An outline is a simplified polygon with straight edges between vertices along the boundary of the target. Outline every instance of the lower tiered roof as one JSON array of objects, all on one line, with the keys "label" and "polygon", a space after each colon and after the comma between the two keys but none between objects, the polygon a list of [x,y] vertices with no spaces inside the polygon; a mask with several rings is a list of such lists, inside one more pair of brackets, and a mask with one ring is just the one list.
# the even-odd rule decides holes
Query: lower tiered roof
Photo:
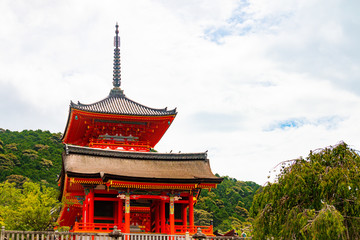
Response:
[{"label": "lower tiered roof", "polygon": [[66,150],[63,155],[64,172],[68,177],[87,178],[101,178],[104,182],[113,180],[144,182],[181,183],[219,183],[223,180],[215,175],[211,172],[209,161],[206,153],[168,153],[146,152],[131,152],[100,149],[70,145],[65,145]]}]

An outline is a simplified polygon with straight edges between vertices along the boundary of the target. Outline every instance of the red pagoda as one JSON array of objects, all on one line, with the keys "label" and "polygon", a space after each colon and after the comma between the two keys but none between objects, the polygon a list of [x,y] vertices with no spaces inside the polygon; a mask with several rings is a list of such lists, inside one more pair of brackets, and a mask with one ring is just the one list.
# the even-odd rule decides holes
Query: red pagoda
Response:
[{"label": "red pagoda", "polygon": [[126,97],[121,87],[120,42],[118,24],[116,24],[115,39],[113,79],[113,88],[105,99],[92,104],[70,103],[70,109],[67,123],[62,141],[66,147],[62,157],[63,164],[59,182],[61,194],[60,198],[64,204],[58,222],[62,226],[70,226],[73,232],[111,232],[115,224],[123,233],[138,232],[172,234],[195,233],[197,228],[201,227],[203,232],[208,235],[212,235],[212,226],[194,226],[194,207],[201,190],[214,188],[223,180],[212,173],[206,153],[163,153],[153,152],[154,148],[173,121],[177,113],[175,109],[171,110],[150,108],[140,104]]}]

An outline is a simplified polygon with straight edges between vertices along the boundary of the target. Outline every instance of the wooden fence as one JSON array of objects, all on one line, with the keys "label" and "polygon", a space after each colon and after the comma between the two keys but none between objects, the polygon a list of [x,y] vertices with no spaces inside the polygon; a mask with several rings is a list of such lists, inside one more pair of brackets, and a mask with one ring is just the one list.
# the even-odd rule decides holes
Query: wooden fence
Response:
[{"label": "wooden fence", "polygon": [[[129,233],[121,233],[117,236],[114,236],[110,233],[80,233],[68,232],[46,231],[25,231],[5,230],[5,227],[1,227],[0,240],[194,240],[196,239],[191,237],[188,233],[184,235],[177,235],[155,234]],[[207,236],[205,240],[232,240],[251,239],[250,237],[244,238],[236,236]]]}]

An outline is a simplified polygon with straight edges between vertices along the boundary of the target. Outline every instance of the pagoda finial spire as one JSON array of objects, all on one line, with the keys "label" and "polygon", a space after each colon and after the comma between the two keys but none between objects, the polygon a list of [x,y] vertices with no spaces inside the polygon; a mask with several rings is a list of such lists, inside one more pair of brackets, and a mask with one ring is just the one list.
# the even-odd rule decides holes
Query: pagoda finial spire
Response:
[{"label": "pagoda finial spire", "polygon": [[120,40],[118,27],[119,27],[118,23],[116,23],[115,28],[116,26],[114,41],[114,54],[113,73],[113,88],[110,93],[110,96],[116,97],[117,96],[124,96],[123,92],[124,91],[120,89],[121,81],[121,75],[120,56]]}]

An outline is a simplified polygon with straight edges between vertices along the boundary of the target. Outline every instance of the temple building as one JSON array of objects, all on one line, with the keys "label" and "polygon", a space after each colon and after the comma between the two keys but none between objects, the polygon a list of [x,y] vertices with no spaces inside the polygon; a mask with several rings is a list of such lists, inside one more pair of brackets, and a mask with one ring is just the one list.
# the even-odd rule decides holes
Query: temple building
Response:
[{"label": "temple building", "polygon": [[70,103],[69,116],[62,141],[65,147],[62,157],[62,170],[59,179],[59,183],[61,194],[60,198],[64,205],[61,211],[58,221],[60,226],[70,226],[73,232],[111,232],[115,224],[123,233],[137,232],[170,234],[195,233],[197,228],[201,227],[204,234],[213,235],[212,226],[194,226],[194,207],[201,190],[210,190],[215,187],[223,180],[212,173],[206,153],[159,153],[153,150],[175,118],[177,113],[176,109],[156,109],[145,106],[127,98],[121,88],[120,47],[118,24],[116,24],[115,39],[113,79],[113,88],[105,99],[92,104]]}]

